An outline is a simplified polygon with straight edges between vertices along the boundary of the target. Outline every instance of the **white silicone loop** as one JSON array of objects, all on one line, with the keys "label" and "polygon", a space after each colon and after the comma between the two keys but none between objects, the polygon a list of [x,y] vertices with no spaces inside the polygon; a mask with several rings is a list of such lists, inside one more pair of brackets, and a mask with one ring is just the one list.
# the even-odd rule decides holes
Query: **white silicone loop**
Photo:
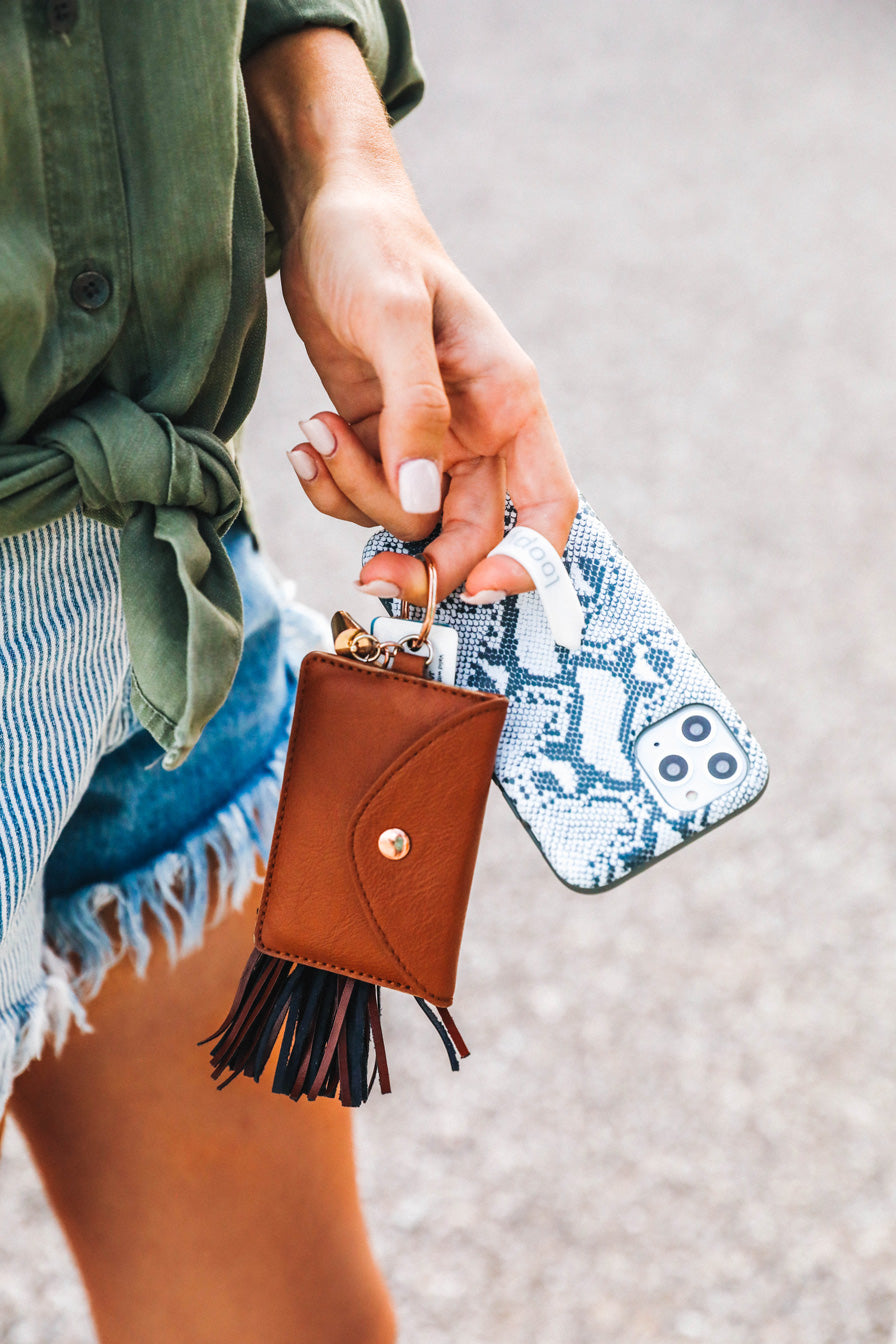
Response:
[{"label": "white silicone loop", "polygon": [[574,587],[560,555],[546,538],[533,529],[523,526],[516,526],[510,530],[501,542],[491,551],[489,555],[505,555],[520,563],[532,579],[543,604],[555,643],[576,652],[580,650],[584,619],[582,608]]}]

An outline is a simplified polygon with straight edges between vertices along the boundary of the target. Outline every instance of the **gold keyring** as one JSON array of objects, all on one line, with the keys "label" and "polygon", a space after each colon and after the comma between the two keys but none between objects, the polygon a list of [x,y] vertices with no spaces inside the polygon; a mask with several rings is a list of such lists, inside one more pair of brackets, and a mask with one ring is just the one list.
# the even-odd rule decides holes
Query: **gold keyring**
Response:
[{"label": "gold keyring", "polygon": [[408,647],[415,653],[425,657],[425,663],[428,667],[434,657],[432,646],[428,639],[418,642],[416,636],[407,636],[398,643],[397,647],[400,649]]},{"label": "gold keyring", "polygon": [[[424,618],[419,632],[408,640],[412,647],[418,650],[426,643],[434,621],[437,602],[436,598],[437,590],[437,573],[435,564],[428,555],[422,554],[419,558],[426,568],[428,585],[426,606]],[[402,600],[400,614],[402,619],[408,619],[409,604],[406,600]]]},{"label": "gold keyring", "polygon": [[358,628],[351,636],[348,642],[348,649],[352,656],[359,661],[366,663],[372,663],[379,657],[380,645],[378,641],[366,631]]}]

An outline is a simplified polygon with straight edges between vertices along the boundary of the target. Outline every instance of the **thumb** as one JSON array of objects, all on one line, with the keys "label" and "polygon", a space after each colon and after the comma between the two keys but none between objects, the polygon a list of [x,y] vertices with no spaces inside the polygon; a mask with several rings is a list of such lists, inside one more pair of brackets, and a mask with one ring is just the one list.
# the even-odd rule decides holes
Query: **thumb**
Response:
[{"label": "thumb", "polygon": [[384,405],[379,420],[379,449],[388,484],[407,512],[421,514],[439,512],[442,504],[442,459],[451,410],[440,373],[433,335],[432,301],[424,288],[419,296],[404,297],[380,315],[375,334],[375,344],[368,356],[380,381]]}]

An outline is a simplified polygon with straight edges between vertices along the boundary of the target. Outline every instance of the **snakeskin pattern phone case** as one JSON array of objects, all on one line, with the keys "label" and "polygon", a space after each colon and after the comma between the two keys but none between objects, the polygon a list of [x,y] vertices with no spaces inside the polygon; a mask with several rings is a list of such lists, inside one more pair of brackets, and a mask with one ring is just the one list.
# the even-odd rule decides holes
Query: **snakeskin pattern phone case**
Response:
[{"label": "snakeskin pattern phone case", "polygon": [[[767,761],[757,741],[588,504],[582,498],[563,557],[585,614],[581,648],[575,653],[554,643],[541,600],[533,591],[483,608],[464,604],[456,592],[439,605],[435,619],[458,629],[457,684],[509,697],[509,709],[498,749],[494,780],[558,877],[576,891],[599,891],[624,880],[678,846],[734,815],[757,799],[767,782]],[[419,555],[428,543],[406,545],[382,530],[371,537],[364,551],[365,562],[383,549]],[[506,528],[513,527],[516,515],[508,502]],[[398,601],[384,604],[394,616],[400,611]]]}]

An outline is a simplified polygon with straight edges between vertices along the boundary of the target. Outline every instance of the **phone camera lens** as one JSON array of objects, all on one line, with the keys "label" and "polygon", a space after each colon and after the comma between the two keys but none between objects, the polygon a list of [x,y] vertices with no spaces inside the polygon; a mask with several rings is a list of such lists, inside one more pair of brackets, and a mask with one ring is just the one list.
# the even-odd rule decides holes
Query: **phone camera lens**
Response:
[{"label": "phone camera lens", "polygon": [[711,725],[708,719],[701,715],[692,715],[685,719],[682,725],[682,732],[686,739],[693,742],[701,742],[707,739],[711,731]]},{"label": "phone camera lens", "polygon": [[713,755],[708,762],[708,770],[714,778],[723,780],[733,777],[737,770],[737,762],[730,753],[720,752]]},{"label": "phone camera lens", "polygon": [[659,773],[664,780],[675,783],[682,781],[688,773],[688,762],[680,755],[671,754],[664,757],[659,764]]}]

